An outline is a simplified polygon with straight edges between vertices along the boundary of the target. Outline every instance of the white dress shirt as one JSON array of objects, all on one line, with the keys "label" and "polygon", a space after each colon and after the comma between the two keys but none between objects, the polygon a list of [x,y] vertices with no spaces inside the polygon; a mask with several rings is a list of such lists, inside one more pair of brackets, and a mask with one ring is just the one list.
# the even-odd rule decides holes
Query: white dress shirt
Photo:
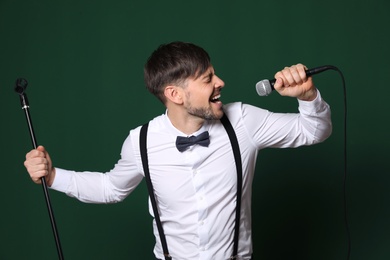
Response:
[{"label": "white dress shirt", "polygon": [[[174,260],[181,259],[189,260],[196,259],[228,259],[232,254],[235,217],[236,193],[236,173],[235,162],[229,138],[220,121],[207,121],[194,135],[207,131],[210,135],[210,147],[195,145],[180,153],[175,146],[176,136],[187,136],[172,125],[168,117],[164,114],[153,119],[149,124],[147,145],[150,171],[162,223],[170,253]],[[252,183],[258,150],[269,147],[295,147],[314,144],[325,140],[331,133],[330,109],[318,93],[317,98],[312,102],[299,101],[299,113],[276,113],[238,102],[225,105],[224,109],[237,135],[241,153],[243,172],[242,202],[238,252],[238,259],[250,259],[252,251],[251,216],[251,201]],[[93,203],[113,203],[121,201],[133,191],[144,177],[140,154],[139,141],[140,127],[132,130],[123,145],[120,159],[112,170],[104,174],[93,172],[75,172],[56,168],[56,177],[51,188],[63,192],[84,202]],[[157,227],[154,221],[154,233],[156,240],[154,252],[157,258],[164,259]],[[151,204],[149,202],[149,213],[153,215]]]}]

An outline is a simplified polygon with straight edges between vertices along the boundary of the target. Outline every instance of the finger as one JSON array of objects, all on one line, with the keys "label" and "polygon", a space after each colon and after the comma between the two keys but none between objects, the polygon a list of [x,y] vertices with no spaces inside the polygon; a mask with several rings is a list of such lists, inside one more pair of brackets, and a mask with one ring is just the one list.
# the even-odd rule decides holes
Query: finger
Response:
[{"label": "finger", "polygon": [[38,157],[43,157],[41,158],[45,157],[45,154],[41,151],[37,150],[39,149],[36,149],[32,150],[26,154],[26,158],[27,160],[30,159]]},{"label": "finger", "polygon": [[290,75],[291,73],[291,78],[292,82],[290,82],[290,85],[298,85],[302,84],[304,79],[305,79],[305,76],[300,73],[301,68],[297,66],[293,66],[289,69]]},{"label": "finger", "polygon": [[46,159],[38,157],[39,158],[36,158],[28,160],[25,161],[24,164],[26,168],[30,174],[43,169],[46,170],[48,169],[48,163]]},{"label": "finger", "polygon": [[[277,72],[274,76],[274,77],[277,81],[276,80],[275,84],[279,83],[283,86],[284,85],[288,85],[288,80],[286,78],[288,75],[288,67],[285,67],[284,69]],[[281,82],[276,82],[279,80]]]},{"label": "finger", "polygon": [[34,182],[37,182],[40,178],[48,176],[49,173],[48,168],[48,164],[46,163],[42,163],[38,164],[26,165],[27,170],[31,178]]},{"label": "finger", "polygon": [[24,163],[26,167],[30,167],[30,168],[35,166],[38,165],[46,165],[48,164],[48,160],[44,157],[40,157],[41,156],[37,157],[34,157],[26,159]]},{"label": "finger", "polygon": [[304,65],[299,63],[290,67],[286,67],[282,70],[276,73],[275,76],[276,81],[274,87],[277,90],[283,90],[281,89],[292,87],[303,84],[307,81],[306,68]]},{"label": "finger", "polygon": [[303,65],[299,64],[298,65],[294,65],[284,70],[283,73],[285,75],[287,83],[289,86],[293,86],[300,85],[306,81],[306,75],[305,70]]},{"label": "finger", "polygon": [[39,169],[37,169],[30,174],[31,178],[39,178],[44,177],[48,175],[48,173],[47,169],[43,168],[45,167],[40,167],[42,168],[38,170]]},{"label": "finger", "polygon": [[38,166],[35,166],[28,169],[28,172],[30,176],[34,181],[39,179],[48,175],[48,171],[46,166],[42,165]]},{"label": "finger", "polygon": [[281,71],[280,72],[280,76],[283,80],[283,83],[284,87],[289,87],[290,85],[294,85],[295,83],[294,77],[292,72],[292,68],[290,67],[286,67]]},{"label": "finger", "polygon": [[306,70],[307,70],[306,66],[305,66],[302,64],[297,64],[296,67],[297,71],[302,82],[306,82],[307,81],[307,77]]},{"label": "finger", "polygon": [[279,90],[283,88],[284,83],[282,77],[279,76],[279,77],[276,76],[277,74],[275,76],[276,82],[275,80],[274,88],[275,90]]},{"label": "finger", "polygon": [[30,175],[32,181],[36,183],[41,183],[41,179],[46,177],[47,175],[47,171],[38,171],[33,174],[35,175]]}]

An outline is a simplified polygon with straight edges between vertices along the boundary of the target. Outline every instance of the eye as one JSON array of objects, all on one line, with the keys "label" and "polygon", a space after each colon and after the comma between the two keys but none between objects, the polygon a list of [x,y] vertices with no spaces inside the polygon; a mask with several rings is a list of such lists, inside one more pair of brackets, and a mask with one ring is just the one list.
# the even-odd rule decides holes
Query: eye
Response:
[{"label": "eye", "polygon": [[213,75],[212,73],[209,73],[206,78],[206,83],[210,83],[212,81]]}]

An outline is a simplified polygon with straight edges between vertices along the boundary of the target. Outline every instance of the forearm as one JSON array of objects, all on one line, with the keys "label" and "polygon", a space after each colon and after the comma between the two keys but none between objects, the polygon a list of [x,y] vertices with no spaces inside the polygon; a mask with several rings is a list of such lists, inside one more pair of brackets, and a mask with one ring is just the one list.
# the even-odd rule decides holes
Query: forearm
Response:
[{"label": "forearm", "polygon": [[323,100],[318,90],[316,97],[311,101],[307,101],[298,99],[299,104],[299,108],[301,119],[301,123],[308,135],[312,135],[312,143],[318,143],[323,141],[329,137],[332,131],[331,112],[329,105]]},{"label": "forearm", "polygon": [[135,174],[132,176],[129,171],[127,173],[115,167],[112,171],[106,173],[94,172],[79,172],[71,171],[59,168],[56,168],[56,178],[50,188],[62,192],[83,202],[90,203],[104,204],[120,202],[134,190],[143,178],[143,176],[139,174]]},{"label": "forearm", "polygon": [[323,101],[319,90],[316,97],[313,101],[306,101],[298,100],[300,113],[275,113],[249,105],[243,105],[242,109],[243,122],[250,138],[251,138],[258,149],[263,149],[268,147],[277,148],[289,148],[305,145],[309,145],[323,141],[330,135],[332,128],[330,113],[330,109],[327,103]]}]

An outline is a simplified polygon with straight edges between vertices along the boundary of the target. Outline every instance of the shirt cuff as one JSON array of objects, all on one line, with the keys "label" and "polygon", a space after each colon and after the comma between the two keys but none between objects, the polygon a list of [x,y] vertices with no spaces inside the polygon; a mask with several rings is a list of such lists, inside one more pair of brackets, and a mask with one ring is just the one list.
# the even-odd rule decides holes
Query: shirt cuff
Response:
[{"label": "shirt cuff", "polygon": [[67,193],[69,185],[70,184],[72,175],[71,172],[65,170],[60,168],[55,168],[56,172],[55,178],[50,188],[61,192]]},{"label": "shirt cuff", "polygon": [[317,95],[315,99],[311,101],[306,101],[300,100],[298,99],[299,106],[299,110],[306,111],[310,114],[313,113],[315,113],[323,111],[327,109],[327,105],[323,100],[321,96],[320,92],[317,88]]}]

